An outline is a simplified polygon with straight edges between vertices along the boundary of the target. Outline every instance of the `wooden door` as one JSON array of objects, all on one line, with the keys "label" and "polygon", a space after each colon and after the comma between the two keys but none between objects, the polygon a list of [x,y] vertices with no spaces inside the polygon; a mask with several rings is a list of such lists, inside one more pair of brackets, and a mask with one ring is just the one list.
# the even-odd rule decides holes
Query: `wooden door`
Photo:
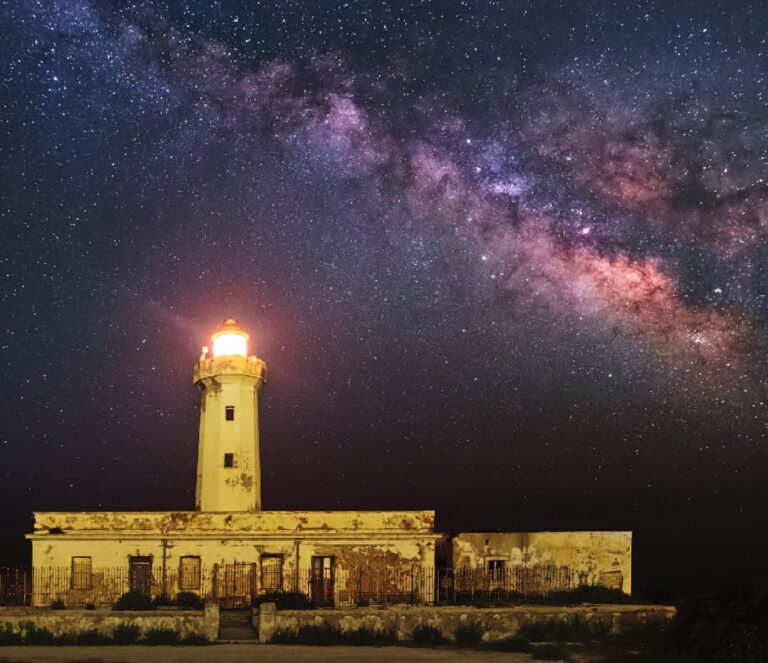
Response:
[{"label": "wooden door", "polygon": [[312,556],[312,565],[310,586],[311,592],[311,599],[314,605],[321,607],[332,606],[334,602],[334,561],[333,557],[327,556]]},{"label": "wooden door", "polygon": [[151,595],[152,573],[152,558],[147,556],[131,556],[129,559],[129,587],[131,591],[140,591],[145,594]]}]

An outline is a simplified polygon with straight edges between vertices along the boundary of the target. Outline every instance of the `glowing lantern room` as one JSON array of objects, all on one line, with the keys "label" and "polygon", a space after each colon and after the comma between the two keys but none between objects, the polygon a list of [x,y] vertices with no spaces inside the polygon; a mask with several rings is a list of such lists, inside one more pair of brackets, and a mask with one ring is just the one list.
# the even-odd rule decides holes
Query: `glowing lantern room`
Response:
[{"label": "glowing lantern room", "polygon": [[238,323],[235,319],[229,318],[213,333],[211,338],[213,346],[213,356],[218,357],[232,355],[247,356],[248,352],[248,343],[249,335],[239,327]]}]

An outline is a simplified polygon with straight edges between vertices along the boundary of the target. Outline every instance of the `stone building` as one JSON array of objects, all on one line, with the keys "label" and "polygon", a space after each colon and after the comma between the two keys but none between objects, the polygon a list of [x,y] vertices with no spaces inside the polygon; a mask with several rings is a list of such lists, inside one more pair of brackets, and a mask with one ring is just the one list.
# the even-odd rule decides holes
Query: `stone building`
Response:
[{"label": "stone building", "polygon": [[[212,335],[212,348],[205,347],[194,368],[193,380],[201,395],[195,512],[37,512],[32,534],[33,603],[43,606],[58,598],[69,604],[108,604],[127,589],[137,589],[156,595],[192,591],[225,605],[249,603],[256,594],[277,591],[302,591],[318,605],[349,604],[364,600],[432,603],[438,597],[448,570],[473,569],[481,575],[484,588],[528,578],[554,578],[554,584],[602,584],[631,589],[631,532],[607,532],[512,534],[464,534],[443,537],[434,530],[434,511],[261,511],[258,404],[267,373],[264,361],[248,352],[248,335],[230,318]],[[436,553],[439,567],[445,574],[437,578]]]}]

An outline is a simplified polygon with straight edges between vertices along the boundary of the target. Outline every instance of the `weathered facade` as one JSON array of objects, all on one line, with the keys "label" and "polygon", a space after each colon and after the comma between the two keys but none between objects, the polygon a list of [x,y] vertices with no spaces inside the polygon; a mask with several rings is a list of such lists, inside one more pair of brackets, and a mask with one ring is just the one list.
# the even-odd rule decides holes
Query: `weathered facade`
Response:
[{"label": "weathered facade", "polygon": [[[488,577],[488,581],[510,586],[537,583],[548,584],[551,590],[570,588],[580,585],[598,585],[615,588],[630,595],[632,572],[631,565],[632,533],[619,531],[594,532],[550,532],[516,533],[483,532],[445,535],[437,544],[437,560],[439,565],[455,569],[479,569]],[[513,572],[517,577],[508,578]]]},{"label": "weathered facade", "polygon": [[[130,588],[157,595],[191,591],[224,604],[248,603],[259,593],[293,590],[308,594],[316,605],[340,605],[358,602],[361,596],[392,602],[404,597],[412,603],[431,603],[445,593],[445,577],[435,574],[436,542],[442,537],[434,531],[434,511],[303,512],[261,511],[258,410],[259,394],[267,378],[265,361],[248,354],[248,335],[230,319],[212,336],[213,350],[205,347],[194,369],[193,381],[201,396],[196,502],[197,512],[141,512],[35,513],[35,531],[28,535],[33,549],[33,604],[45,605],[58,598],[71,605],[108,604]],[[554,568],[570,583],[605,584],[631,590],[631,533],[580,532],[574,533],[502,534],[464,534],[442,538],[437,556],[442,568],[472,567],[484,574],[483,588],[494,588],[499,576],[515,570]]]},{"label": "weathered facade", "polygon": [[[389,572],[394,593],[399,576],[414,569],[431,570],[434,558],[434,512],[153,512],[35,513],[35,531],[30,537],[33,542],[33,568],[72,569],[72,582],[62,588],[54,572],[49,578],[41,571],[34,581],[34,603],[41,606],[56,598],[72,604],[112,602],[114,596],[133,588],[144,589],[154,594],[192,591],[224,603],[247,603],[257,593],[282,590],[302,590],[319,603],[344,603],[348,582],[355,582],[357,571],[373,567]],[[115,569],[128,569],[121,577]]]}]

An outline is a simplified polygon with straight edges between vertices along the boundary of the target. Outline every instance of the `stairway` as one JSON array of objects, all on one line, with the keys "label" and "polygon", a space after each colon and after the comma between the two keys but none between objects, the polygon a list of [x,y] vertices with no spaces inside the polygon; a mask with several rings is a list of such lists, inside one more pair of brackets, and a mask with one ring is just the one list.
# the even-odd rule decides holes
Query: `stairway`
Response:
[{"label": "stairway", "polygon": [[258,642],[258,636],[252,625],[252,612],[250,608],[243,609],[221,609],[219,617],[219,634],[218,638],[219,642]]}]

